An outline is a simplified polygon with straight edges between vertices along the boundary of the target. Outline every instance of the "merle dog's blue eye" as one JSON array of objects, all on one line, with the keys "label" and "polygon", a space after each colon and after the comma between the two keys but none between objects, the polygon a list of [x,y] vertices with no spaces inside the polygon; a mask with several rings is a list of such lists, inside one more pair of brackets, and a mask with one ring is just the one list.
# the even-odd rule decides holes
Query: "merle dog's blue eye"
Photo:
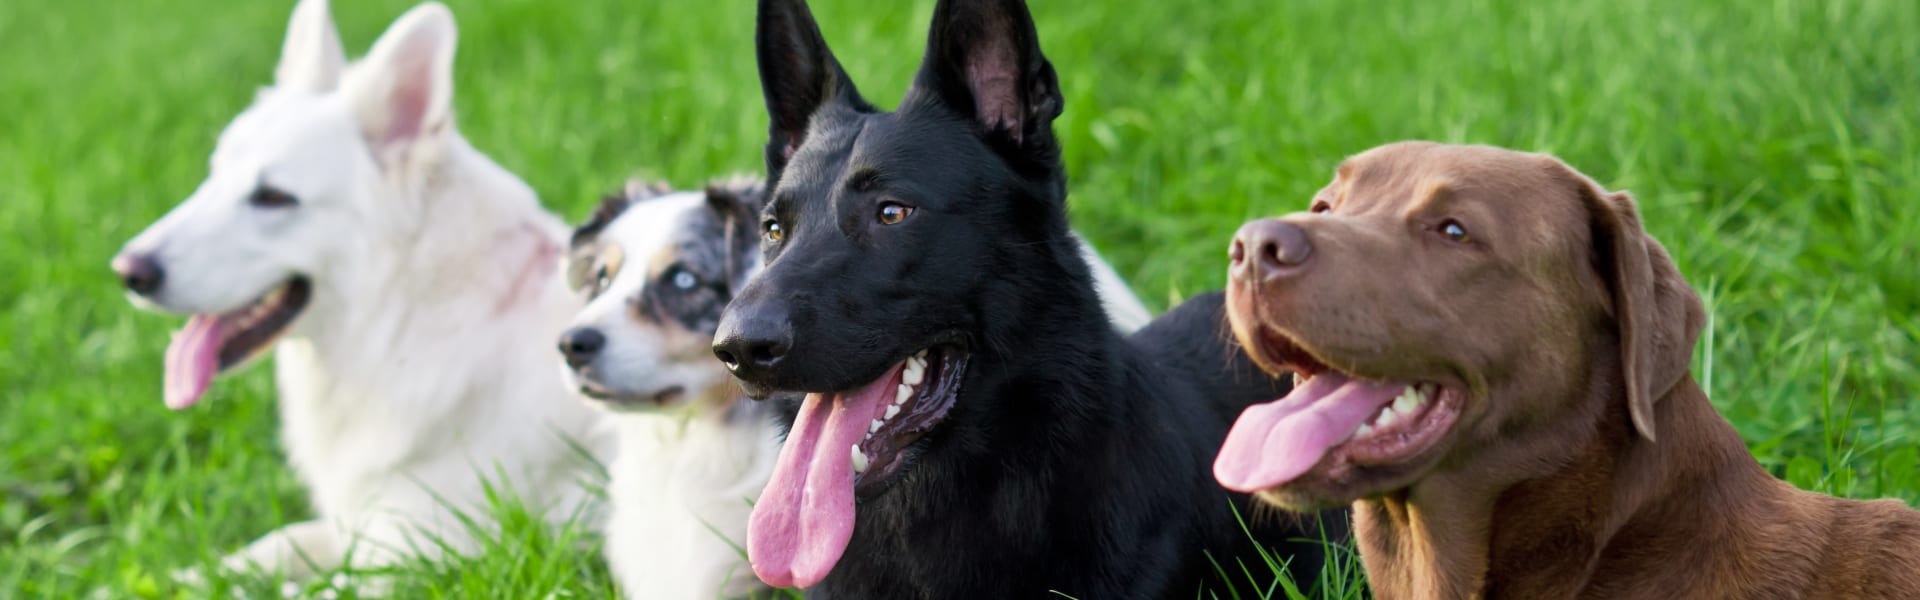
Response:
[{"label": "merle dog's blue eye", "polygon": [[689,290],[695,287],[699,282],[698,277],[692,273],[684,269],[675,269],[670,275],[670,280],[674,287],[683,290]]},{"label": "merle dog's blue eye", "polygon": [[287,192],[262,183],[248,196],[249,205],[262,208],[284,208],[298,205],[298,200],[293,195]]}]

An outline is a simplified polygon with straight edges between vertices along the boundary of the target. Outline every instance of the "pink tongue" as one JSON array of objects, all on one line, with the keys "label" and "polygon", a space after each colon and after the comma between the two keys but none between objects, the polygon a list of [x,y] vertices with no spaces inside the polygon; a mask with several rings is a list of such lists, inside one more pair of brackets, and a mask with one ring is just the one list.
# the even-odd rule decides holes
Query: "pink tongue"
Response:
[{"label": "pink tongue", "polygon": [[167,408],[178,410],[189,407],[201,398],[218,370],[218,354],[223,335],[223,327],[218,317],[209,315],[196,315],[180,330],[175,332],[166,353],[164,398]]},{"label": "pink tongue", "polygon": [[1303,474],[1319,462],[1332,447],[1346,440],[1374,413],[1404,391],[1406,384],[1355,380],[1327,371],[1317,375],[1279,400],[1250,407],[1238,418],[1223,445],[1214,465],[1215,478],[1227,489],[1250,493],[1282,485]]},{"label": "pink tongue", "polygon": [[897,368],[875,382],[847,394],[808,394],[778,458],[774,473],[754,507],[749,524],[747,548],[751,566],[763,582],[776,587],[812,587],[827,576],[843,554],[853,532],[855,512],[851,447],[861,442],[874,416],[894,396]]}]

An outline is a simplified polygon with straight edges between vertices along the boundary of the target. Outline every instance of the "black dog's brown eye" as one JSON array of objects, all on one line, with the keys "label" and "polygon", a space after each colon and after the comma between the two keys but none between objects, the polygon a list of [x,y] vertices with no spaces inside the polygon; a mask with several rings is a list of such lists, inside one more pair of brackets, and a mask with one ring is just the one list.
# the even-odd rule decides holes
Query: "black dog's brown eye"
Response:
[{"label": "black dog's brown eye", "polygon": [[782,240],[783,236],[783,230],[780,224],[776,220],[768,219],[762,223],[763,235],[767,241],[778,242]]},{"label": "black dog's brown eye", "polygon": [[886,225],[891,225],[899,223],[911,215],[914,209],[908,206],[894,202],[882,202],[879,207],[878,218],[879,222]]},{"label": "black dog's brown eye", "polygon": [[1324,201],[1315,201],[1309,211],[1316,214],[1321,213],[1327,213],[1331,211],[1331,205]]},{"label": "black dog's brown eye", "polygon": [[1457,243],[1467,243],[1472,241],[1472,239],[1463,225],[1457,221],[1449,219],[1441,223],[1438,230],[1444,237],[1450,241]]},{"label": "black dog's brown eye", "polygon": [[263,208],[283,208],[295,206],[299,203],[294,196],[282,190],[263,184],[255,189],[249,196],[248,201],[252,206]]}]

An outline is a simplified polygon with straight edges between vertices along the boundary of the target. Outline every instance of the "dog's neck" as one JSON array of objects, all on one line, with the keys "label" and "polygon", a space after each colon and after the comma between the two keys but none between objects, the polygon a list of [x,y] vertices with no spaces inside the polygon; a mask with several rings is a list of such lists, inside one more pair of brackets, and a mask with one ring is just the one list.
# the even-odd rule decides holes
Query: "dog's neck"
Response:
[{"label": "dog's neck", "polygon": [[[1608,571],[1626,567],[1625,563],[1697,562],[1685,543],[1672,543],[1674,536],[1703,535],[1725,542],[1740,536],[1734,516],[1778,496],[1782,486],[1756,464],[1729,423],[1715,411],[1702,390],[1688,377],[1675,386],[1658,404],[1659,442],[1639,438],[1619,397],[1584,404],[1600,408],[1500,454],[1511,458],[1503,464],[1469,464],[1433,474],[1401,493],[1354,503],[1354,529],[1375,595],[1381,598],[1565,597],[1607,595]],[[1524,474],[1491,483],[1490,473]]]},{"label": "dog's neck", "polygon": [[314,299],[286,341],[305,346],[292,357],[307,373],[358,389],[392,389],[406,374],[394,372],[404,361],[395,358],[482,344],[495,348],[488,364],[470,365],[474,369],[516,368],[521,351],[507,343],[531,345],[545,328],[558,332],[572,302],[557,274],[564,227],[557,218],[543,210],[529,187],[469,145],[456,132],[449,132],[445,149],[436,161],[410,177],[401,168],[385,177],[411,181],[388,181],[376,187],[391,196],[374,199],[383,208],[407,215],[389,226],[360,232],[369,242],[338,258],[329,274],[335,280],[316,279]]}]

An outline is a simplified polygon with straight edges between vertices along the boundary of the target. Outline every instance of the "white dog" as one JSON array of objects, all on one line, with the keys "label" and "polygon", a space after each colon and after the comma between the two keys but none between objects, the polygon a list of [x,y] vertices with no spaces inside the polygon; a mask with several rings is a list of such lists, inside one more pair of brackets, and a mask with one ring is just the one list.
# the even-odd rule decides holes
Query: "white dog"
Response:
[{"label": "white dog", "polygon": [[424,3],[397,20],[363,60],[348,66],[324,0],[303,0],[295,7],[275,80],[219,137],[208,178],[187,200],[126,245],[114,263],[137,303],[192,317],[167,350],[165,401],[170,408],[183,409],[201,398],[214,376],[275,347],[282,435],[291,463],[310,492],[318,518],[277,529],[223,561],[229,569],[265,568],[301,580],[336,568],[386,565],[402,556],[437,553],[439,540],[462,552],[476,547],[457,511],[485,520],[487,484],[504,488],[557,521],[591,510],[592,495],[581,484],[590,462],[574,446],[596,447],[592,432],[603,417],[571,396],[552,366],[551,343],[580,305],[560,281],[565,225],[541,208],[531,188],[471,147],[455,129],[451,108],[456,26],[446,6]]},{"label": "white dog", "polygon": [[[710,348],[724,305],[761,266],[758,234],[761,182],[738,178],[709,186],[705,192],[671,192],[663,187],[630,183],[625,192],[609,198],[573,236],[569,267],[569,282],[590,300],[559,344],[575,388],[615,414],[622,448],[610,469],[610,511],[605,550],[612,572],[628,598],[703,600],[744,596],[763,586],[747,564],[743,545],[752,504],[768,481],[781,445],[772,402],[753,402],[743,396]],[[1129,332],[1145,324],[1151,315],[1091,246],[1083,246],[1098,281],[1098,289],[1117,328]]]}]

